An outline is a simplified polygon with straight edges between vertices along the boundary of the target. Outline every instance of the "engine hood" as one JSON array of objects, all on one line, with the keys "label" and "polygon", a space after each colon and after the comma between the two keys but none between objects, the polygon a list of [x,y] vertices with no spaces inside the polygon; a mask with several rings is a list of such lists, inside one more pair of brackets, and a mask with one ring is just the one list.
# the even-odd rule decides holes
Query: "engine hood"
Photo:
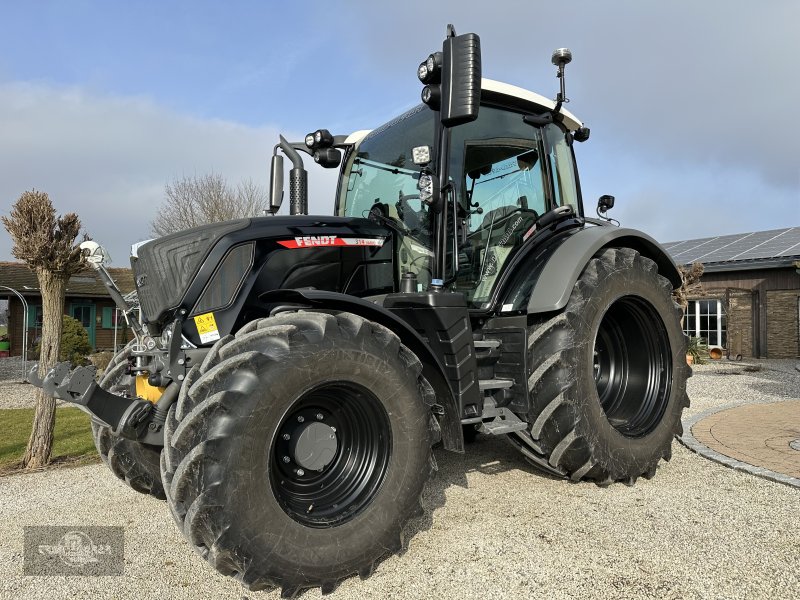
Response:
[{"label": "engine hood", "polygon": [[[232,303],[244,288],[253,288],[257,291],[271,287],[312,287],[334,291],[347,291],[352,285],[354,271],[369,263],[388,264],[388,276],[391,280],[391,232],[386,228],[364,218],[304,215],[251,218],[213,224],[190,229],[147,242],[138,248],[138,256],[131,260],[145,322],[154,325],[166,322],[177,309],[191,315],[196,306],[223,308]],[[241,248],[245,244],[248,250],[240,252],[238,277],[225,272],[222,283],[216,273],[228,264],[228,254],[235,248]],[[219,289],[215,291],[227,304],[217,307],[204,296],[206,290],[216,285]],[[388,287],[385,273],[380,278],[381,288]],[[359,290],[352,289],[347,293],[355,293]]]}]

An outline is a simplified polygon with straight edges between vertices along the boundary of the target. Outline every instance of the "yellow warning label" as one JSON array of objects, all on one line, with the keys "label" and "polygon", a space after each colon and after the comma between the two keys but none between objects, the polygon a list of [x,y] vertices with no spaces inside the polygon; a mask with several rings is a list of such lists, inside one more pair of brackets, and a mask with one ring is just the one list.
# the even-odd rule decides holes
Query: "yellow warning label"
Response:
[{"label": "yellow warning label", "polygon": [[215,318],[213,313],[206,313],[193,317],[202,343],[212,342],[220,339],[219,333]]}]

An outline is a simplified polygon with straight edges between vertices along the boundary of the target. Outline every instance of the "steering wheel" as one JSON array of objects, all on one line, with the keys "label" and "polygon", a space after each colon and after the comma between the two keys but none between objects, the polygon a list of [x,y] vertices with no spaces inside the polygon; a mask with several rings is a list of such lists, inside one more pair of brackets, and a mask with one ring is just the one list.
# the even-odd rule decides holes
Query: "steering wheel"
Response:
[{"label": "steering wheel", "polygon": [[414,210],[408,203],[409,200],[420,198],[419,194],[411,194],[407,195],[403,194],[402,190],[398,190],[398,201],[395,205],[400,219],[412,233],[418,233],[422,228],[422,220],[420,217],[420,212]]}]

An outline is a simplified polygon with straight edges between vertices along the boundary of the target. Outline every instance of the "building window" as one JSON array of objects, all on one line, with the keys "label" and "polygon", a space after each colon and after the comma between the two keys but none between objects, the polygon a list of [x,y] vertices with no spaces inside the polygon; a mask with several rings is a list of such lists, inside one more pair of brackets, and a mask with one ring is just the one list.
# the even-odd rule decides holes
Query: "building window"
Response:
[{"label": "building window", "polygon": [[102,328],[111,329],[115,327],[119,327],[121,322],[120,317],[119,311],[114,307],[102,307]]},{"label": "building window", "polygon": [[28,310],[28,321],[27,326],[32,329],[34,328],[38,329],[42,329],[43,315],[43,307],[40,305],[29,305]]},{"label": "building window", "polygon": [[702,338],[708,346],[725,348],[726,344],[726,317],[722,303],[718,300],[690,300],[686,311],[683,325],[684,333],[689,336]]}]

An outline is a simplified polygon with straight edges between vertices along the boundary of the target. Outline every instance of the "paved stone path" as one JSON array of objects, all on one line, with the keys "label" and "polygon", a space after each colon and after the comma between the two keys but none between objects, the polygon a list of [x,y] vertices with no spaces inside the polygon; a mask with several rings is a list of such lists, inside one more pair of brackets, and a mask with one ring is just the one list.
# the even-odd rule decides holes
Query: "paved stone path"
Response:
[{"label": "paved stone path", "polygon": [[698,442],[724,455],[749,464],[800,479],[800,453],[796,440],[800,439],[800,399],[766,404],[755,404],[739,406],[718,412],[702,419],[691,427],[691,432]]}]

